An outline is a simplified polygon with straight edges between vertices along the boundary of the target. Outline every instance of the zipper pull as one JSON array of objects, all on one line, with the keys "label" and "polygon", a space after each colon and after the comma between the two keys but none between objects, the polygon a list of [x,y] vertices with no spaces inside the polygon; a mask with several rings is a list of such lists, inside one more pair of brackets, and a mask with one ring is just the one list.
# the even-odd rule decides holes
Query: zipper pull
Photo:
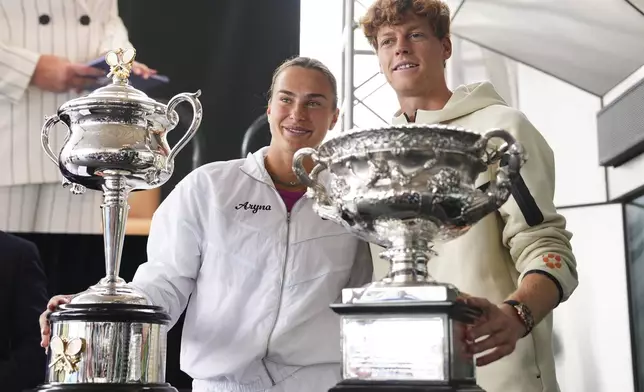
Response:
[{"label": "zipper pull", "polygon": [[291,213],[289,212],[287,212],[287,223],[290,223]]}]

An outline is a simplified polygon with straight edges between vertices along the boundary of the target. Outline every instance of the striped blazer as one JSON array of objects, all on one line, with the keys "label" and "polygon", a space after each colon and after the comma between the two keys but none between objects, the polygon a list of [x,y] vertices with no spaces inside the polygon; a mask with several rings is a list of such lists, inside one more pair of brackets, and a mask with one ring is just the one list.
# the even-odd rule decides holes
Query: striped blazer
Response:
[{"label": "striped blazer", "polygon": [[[86,63],[99,57],[108,50],[131,46],[126,29],[118,14],[117,0],[0,0],[0,186],[53,183],[62,181],[58,167],[51,162],[42,149],[40,142],[40,132],[46,116],[55,114],[61,104],[78,96],[75,92],[55,93],[44,91],[29,85],[40,54],[50,54],[65,58],[73,62]],[[51,141],[54,152],[59,151],[66,134],[65,125],[58,125],[51,133]]]}]

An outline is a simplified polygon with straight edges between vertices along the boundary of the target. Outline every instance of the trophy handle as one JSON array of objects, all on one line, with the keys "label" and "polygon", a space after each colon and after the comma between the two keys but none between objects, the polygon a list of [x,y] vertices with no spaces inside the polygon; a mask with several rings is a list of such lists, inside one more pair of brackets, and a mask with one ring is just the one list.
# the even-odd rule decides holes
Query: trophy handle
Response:
[{"label": "trophy handle", "polygon": [[513,181],[519,176],[520,170],[523,165],[526,161],[527,155],[524,150],[522,145],[508,132],[500,129],[494,129],[485,133],[479,142],[478,147],[486,148],[492,139],[499,138],[506,142],[493,153],[489,155],[485,163],[489,166],[498,162],[507,163],[506,165],[501,165],[497,170],[495,178],[491,179],[484,197],[478,198],[463,214],[463,218],[469,223],[474,223],[490,213],[495,211],[503,205],[509,198]]},{"label": "trophy handle", "polygon": [[[50,145],[49,140],[49,135],[50,131],[57,123],[61,121],[58,115],[47,116],[41,131],[41,144],[47,156],[58,166],[59,164],[57,156],[53,152]],[[64,188],[71,186],[70,191],[74,194],[82,194],[87,190],[83,185],[77,184],[71,182],[65,178],[62,182]],[[69,134],[69,127],[68,132]]]},{"label": "trophy handle", "polygon": [[57,123],[61,121],[58,115],[47,116],[41,131],[41,144],[47,156],[57,165],[59,165],[57,155],[53,153],[49,141],[49,135],[50,131]]},{"label": "trophy handle", "polygon": [[[297,150],[294,155],[292,169],[298,180],[309,188],[313,188],[316,192],[318,191],[322,194],[326,195],[325,189],[318,183],[316,178],[320,171],[327,167],[325,165],[319,162],[317,151],[313,148],[308,147]],[[310,177],[303,165],[303,160],[309,155],[316,165],[312,171],[313,178]],[[317,169],[319,165],[322,169]]]},{"label": "trophy handle", "polygon": [[[336,221],[338,218],[338,209],[332,202],[325,188],[317,180],[318,174],[327,168],[326,164],[320,162],[318,157],[317,152],[314,148],[307,147],[299,150],[294,154],[292,169],[299,181],[303,184],[307,186],[311,195],[316,200],[319,214],[324,217]],[[304,168],[303,161],[308,155],[316,164],[309,175]]]},{"label": "trophy handle", "polygon": [[166,116],[176,127],[176,115],[173,111],[179,103],[186,101],[191,104],[194,113],[192,121],[189,128],[186,133],[171,150],[166,161],[166,167],[174,161],[176,154],[184,148],[188,142],[192,139],[201,123],[203,112],[202,106],[198,98],[202,94],[199,89],[197,92],[192,94],[188,93],[182,93],[175,96],[168,102],[166,110]]},{"label": "trophy handle", "polygon": [[493,164],[505,158],[506,158],[508,163],[506,172],[511,178],[519,174],[519,172],[526,160],[526,153],[525,153],[522,145],[507,131],[500,129],[493,129],[483,134],[482,138],[479,142],[482,147],[487,148],[491,140],[497,138],[502,139],[505,143],[495,150],[488,158],[486,164],[489,165]]}]

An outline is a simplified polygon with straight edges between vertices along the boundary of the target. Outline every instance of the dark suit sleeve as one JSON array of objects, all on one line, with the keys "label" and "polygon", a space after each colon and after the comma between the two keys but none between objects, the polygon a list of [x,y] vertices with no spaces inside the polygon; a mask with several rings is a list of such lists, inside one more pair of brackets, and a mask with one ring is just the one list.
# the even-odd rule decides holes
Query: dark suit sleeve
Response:
[{"label": "dark suit sleeve", "polygon": [[15,254],[17,264],[15,270],[15,293],[9,306],[13,307],[10,332],[11,348],[9,360],[0,361],[0,388],[4,390],[7,386],[10,391],[20,391],[31,388],[43,383],[45,375],[46,357],[44,350],[40,345],[40,334],[38,318],[47,306],[48,298],[46,276],[37,249],[33,244],[21,241],[18,245]]}]

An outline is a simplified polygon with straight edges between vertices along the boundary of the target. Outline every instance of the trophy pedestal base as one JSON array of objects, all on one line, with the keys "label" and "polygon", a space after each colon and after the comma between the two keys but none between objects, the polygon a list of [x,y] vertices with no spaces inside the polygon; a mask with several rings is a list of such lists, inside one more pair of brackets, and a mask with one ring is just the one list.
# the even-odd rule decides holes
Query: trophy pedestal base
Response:
[{"label": "trophy pedestal base", "polygon": [[329,390],[329,392],[486,392],[475,384],[458,384],[448,385],[417,382],[417,383],[386,381],[344,381]]},{"label": "trophy pedestal base", "polygon": [[162,384],[124,384],[106,383],[100,384],[81,383],[77,384],[48,384],[42,385],[34,390],[36,392],[178,392],[177,389],[166,383]]},{"label": "trophy pedestal base", "polygon": [[[97,303],[95,304],[62,304],[49,317],[51,332],[51,340],[45,381],[36,392],[177,392],[165,381],[165,352],[168,326],[171,317],[159,306],[119,303]],[[64,367],[59,364],[61,360],[65,361]]]},{"label": "trophy pedestal base", "polygon": [[471,358],[461,355],[464,350],[463,328],[480,316],[481,311],[458,300],[458,291],[450,285],[430,282],[389,282],[372,284],[364,288],[343,290],[343,303],[330,305],[333,311],[340,315],[342,330],[342,373],[344,379],[328,391],[338,392],[485,392],[476,384],[474,363]]}]

